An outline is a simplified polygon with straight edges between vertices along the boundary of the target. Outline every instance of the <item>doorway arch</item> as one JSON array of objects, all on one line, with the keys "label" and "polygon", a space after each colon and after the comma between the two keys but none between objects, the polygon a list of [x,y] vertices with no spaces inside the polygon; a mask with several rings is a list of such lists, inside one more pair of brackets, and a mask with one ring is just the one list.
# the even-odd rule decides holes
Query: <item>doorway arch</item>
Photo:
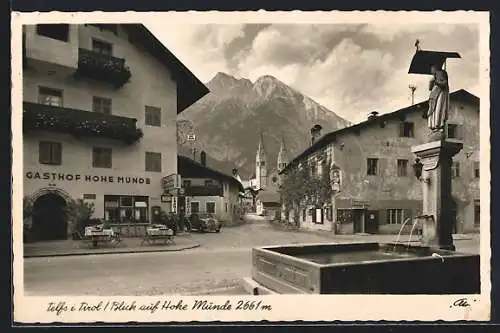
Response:
[{"label": "doorway arch", "polygon": [[67,240],[68,219],[67,212],[68,202],[67,197],[64,192],[54,189],[52,190],[42,190],[40,191],[32,197],[33,202],[32,219],[32,227],[31,234],[34,241]]}]

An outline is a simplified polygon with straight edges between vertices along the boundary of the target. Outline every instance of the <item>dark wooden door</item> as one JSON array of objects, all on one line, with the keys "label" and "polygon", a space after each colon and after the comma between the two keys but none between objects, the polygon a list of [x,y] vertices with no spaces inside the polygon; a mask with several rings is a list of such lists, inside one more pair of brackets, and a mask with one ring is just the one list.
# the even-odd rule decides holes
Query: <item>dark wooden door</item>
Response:
[{"label": "dark wooden door", "polygon": [[366,217],[365,232],[367,233],[374,234],[378,233],[379,216],[378,211],[374,210],[369,210],[371,211],[367,211]]},{"label": "dark wooden door", "polygon": [[353,219],[353,223],[354,233],[359,233],[363,232],[363,228],[362,226],[363,220],[362,222],[363,214],[363,210],[355,209],[352,212]]}]

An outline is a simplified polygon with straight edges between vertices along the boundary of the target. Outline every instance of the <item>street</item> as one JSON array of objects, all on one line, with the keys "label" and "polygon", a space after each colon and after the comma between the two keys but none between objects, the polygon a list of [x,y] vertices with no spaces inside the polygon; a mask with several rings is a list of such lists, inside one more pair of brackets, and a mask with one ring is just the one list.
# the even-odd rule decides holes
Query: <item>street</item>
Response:
[{"label": "street", "polygon": [[[226,228],[219,234],[191,234],[193,238],[202,245],[198,248],[176,252],[168,252],[94,255],[42,258],[26,258],[24,274],[26,295],[101,295],[105,296],[118,295],[205,294],[244,294],[241,284],[241,277],[250,276],[251,270],[251,248],[255,246],[300,243],[317,243],[353,241],[375,241],[372,236],[332,236],[309,233],[276,230],[263,221],[255,222],[238,227]],[[477,252],[479,248],[477,237],[472,240],[456,241],[457,249],[469,252]],[[394,240],[396,235],[384,236],[389,240]]]}]

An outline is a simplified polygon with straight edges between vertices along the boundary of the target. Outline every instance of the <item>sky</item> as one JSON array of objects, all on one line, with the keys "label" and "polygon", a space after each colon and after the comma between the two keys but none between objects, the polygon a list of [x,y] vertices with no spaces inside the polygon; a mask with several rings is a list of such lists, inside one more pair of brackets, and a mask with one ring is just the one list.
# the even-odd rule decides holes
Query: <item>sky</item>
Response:
[{"label": "sky", "polygon": [[451,91],[465,89],[474,94],[479,94],[479,26],[475,24],[437,24],[431,23],[403,25],[385,24],[321,24],[317,25],[303,24],[196,24],[174,25],[152,23],[146,25],[164,45],[173,53],[205,84],[220,71],[239,78],[248,78],[253,82],[262,75],[271,75],[353,123],[365,120],[369,112],[374,111],[381,113],[391,112],[411,104],[411,96],[409,85],[416,85],[415,103],[429,98],[428,83],[430,76],[408,74],[408,68],[415,50],[415,41],[419,38],[421,49],[459,52],[462,58],[448,60],[447,67]]}]

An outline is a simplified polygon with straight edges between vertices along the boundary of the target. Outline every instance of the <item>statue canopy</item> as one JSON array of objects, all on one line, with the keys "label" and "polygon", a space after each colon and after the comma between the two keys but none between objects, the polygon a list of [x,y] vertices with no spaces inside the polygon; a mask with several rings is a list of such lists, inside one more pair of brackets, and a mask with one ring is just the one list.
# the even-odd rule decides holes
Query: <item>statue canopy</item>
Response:
[{"label": "statue canopy", "polygon": [[440,69],[448,58],[462,58],[457,52],[445,52],[437,51],[417,50],[413,57],[409,70],[408,74],[420,74],[431,75],[430,69],[432,65],[436,65]]}]

